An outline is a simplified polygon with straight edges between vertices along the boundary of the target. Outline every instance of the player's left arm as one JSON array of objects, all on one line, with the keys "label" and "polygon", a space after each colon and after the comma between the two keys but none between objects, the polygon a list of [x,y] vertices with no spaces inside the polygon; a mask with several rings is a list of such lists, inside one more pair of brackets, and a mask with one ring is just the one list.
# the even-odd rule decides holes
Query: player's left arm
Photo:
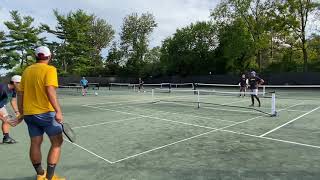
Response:
[{"label": "player's left arm", "polygon": [[13,109],[16,115],[17,116],[21,115],[20,114],[17,102],[17,98],[15,97],[14,96],[11,100],[11,102],[10,102]]},{"label": "player's left arm", "polygon": [[259,78],[259,85],[263,85],[265,81],[261,78]]},{"label": "player's left arm", "polygon": [[[11,101],[11,105],[14,110],[16,114],[17,118],[15,121],[10,122],[11,127],[12,126],[16,126],[22,122],[23,120],[23,91],[18,91],[17,93],[17,97],[13,98]],[[17,110],[19,111],[16,111]]]}]

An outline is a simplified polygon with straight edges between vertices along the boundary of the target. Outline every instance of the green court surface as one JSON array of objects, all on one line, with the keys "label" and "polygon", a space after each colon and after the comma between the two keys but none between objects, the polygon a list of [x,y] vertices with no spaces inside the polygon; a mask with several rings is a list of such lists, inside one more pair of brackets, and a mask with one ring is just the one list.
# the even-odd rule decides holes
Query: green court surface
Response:
[{"label": "green court surface", "polygon": [[[153,103],[150,91],[139,93],[126,89],[119,91],[111,91],[103,89],[97,90],[98,96],[61,95],[60,102],[63,108],[65,121],[71,124],[77,135],[77,140],[76,144],[64,142],[61,161],[56,170],[59,175],[66,176],[68,180],[208,180],[235,180],[320,180],[320,93],[315,92],[311,95],[294,96],[294,92],[290,91],[293,95],[286,98],[276,98],[278,117],[272,117],[254,110],[235,107],[250,105],[250,98],[230,97],[207,95],[202,97],[204,101],[220,104],[232,104],[234,107],[203,104],[197,109],[197,103],[175,102],[162,101]],[[20,142],[13,145],[0,145],[0,180],[24,180],[35,179],[34,171],[28,157],[29,139],[26,125],[23,123],[17,127],[12,129],[11,135]],[[268,111],[271,105],[270,98],[262,98],[262,111]],[[45,159],[50,144],[46,137],[43,147],[43,165],[46,166]],[[183,95],[188,98],[195,100],[194,94]],[[158,96],[168,96],[166,93]]]}]

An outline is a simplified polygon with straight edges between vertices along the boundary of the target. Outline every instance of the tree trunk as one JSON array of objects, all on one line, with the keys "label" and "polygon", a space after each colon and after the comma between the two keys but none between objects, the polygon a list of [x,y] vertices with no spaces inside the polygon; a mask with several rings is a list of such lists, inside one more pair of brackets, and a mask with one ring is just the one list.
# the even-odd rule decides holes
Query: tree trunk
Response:
[{"label": "tree trunk", "polygon": [[66,60],[64,58],[63,63],[64,71],[67,72],[67,67]]},{"label": "tree trunk", "polygon": [[24,63],[24,54],[22,49],[21,53],[21,57],[20,68],[22,68]]},{"label": "tree trunk", "polygon": [[304,61],[304,72],[308,72],[308,56],[306,47],[305,43],[306,44],[305,40],[303,40],[302,43],[303,59]]},{"label": "tree trunk", "polygon": [[310,9],[308,9],[310,4],[310,0],[308,0],[304,7],[304,2],[300,0],[299,2],[300,6],[300,10],[301,26],[301,33],[300,37],[302,42],[302,46],[303,56],[304,66],[303,71],[306,72],[308,71],[308,58],[306,44],[306,26],[308,15],[308,13]]},{"label": "tree trunk", "polygon": [[257,57],[258,69],[259,67],[259,72],[261,72],[261,71],[262,67],[261,69],[262,63],[262,55],[260,50],[258,50]]}]

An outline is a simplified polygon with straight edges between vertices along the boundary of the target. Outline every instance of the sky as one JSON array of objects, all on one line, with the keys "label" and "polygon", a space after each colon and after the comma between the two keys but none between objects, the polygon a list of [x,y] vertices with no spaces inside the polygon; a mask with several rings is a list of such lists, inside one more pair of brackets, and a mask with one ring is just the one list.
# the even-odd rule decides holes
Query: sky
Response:
[{"label": "sky", "polygon": [[[220,0],[140,0],[0,0],[0,30],[6,30],[2,22],[10,19],[9,11],[14,10],[18,10],[23,16],[30,15],[35,19],[35,26],[43,22],[54,28],[56,24],[56,20],[51,10],[56,9],[60,12],[65,14],[71,11],[74,11],[81,8],[90,14],[94,13],[98,17],[107,20],[113,27],[116,31],[116,35],[119,34],[122,23],[125,16],[135,12],[141,13],[148,12],[152,13],[155,16],[158,26],[153,33],[150,39],[150,46],[152,47],[161,45],[162,40],[171,35],[179,28],[187,26],[192,22],[209,20],[210,12],[217,4]],[[50,36],[49,40],[53,38]]]}]

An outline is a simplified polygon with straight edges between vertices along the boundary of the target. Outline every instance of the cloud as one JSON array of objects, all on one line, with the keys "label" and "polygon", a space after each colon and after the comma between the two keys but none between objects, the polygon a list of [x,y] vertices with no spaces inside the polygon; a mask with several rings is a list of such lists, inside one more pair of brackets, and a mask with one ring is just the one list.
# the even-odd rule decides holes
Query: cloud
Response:
[{"label": "cloud", "polygon": [[[2,5],[0,5],[0,19],[5,21],[10,19],[9,10],[18,10],[23,15],[29,15],[35,18],[35,24],[45,23],[53,27],[57,24],[54,16],[51,10],[56,9],[63,13],[67,13],[78,9],[82,9],[89,13],[94,14],[100,18],[106,19],[116,30],[118,35],[120,31],[123,19],[127,15],[136,12],[140,13],[147,12],[154,14],[158,25],[151,37],[151,46],[155,46],[160,45],[162,40],[174,33],[176,29],[189,25],[192,22],[209,20],[210,10],[214,8],[218,1],[219,0],[140,0],[66,0],[68,1],[60,0],[30,0],[26,1],[16,0],[3,0]],[[5,30],[4,26],[1,22],[0,30]]]}]

